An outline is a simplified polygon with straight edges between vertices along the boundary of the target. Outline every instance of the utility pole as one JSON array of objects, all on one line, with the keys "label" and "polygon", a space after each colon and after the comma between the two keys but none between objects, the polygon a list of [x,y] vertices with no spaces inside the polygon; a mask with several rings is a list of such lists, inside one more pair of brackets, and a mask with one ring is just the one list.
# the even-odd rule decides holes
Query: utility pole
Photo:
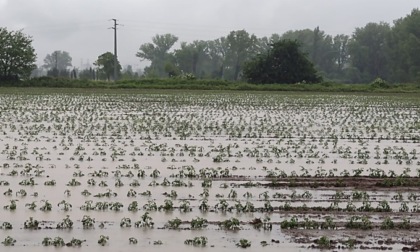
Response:
[{"label": "utility pole", "polygon": [[57,75],[54,77],[58,77],[59,76],[58,63],[58,51],[55,51],[55,73],[53,74]]},{"label": "utility pole", "polygon": [[118,63],[117,58],[117,26],[120,24],[117,24],[117,19],[112,19],[114,22],[114,26],[112,28],[114,31],[114,83],[117,79],[117,61]]},{"label": "utility pole", "polygon": [[55,67],[58,71],[58,51],[55,51]]}]

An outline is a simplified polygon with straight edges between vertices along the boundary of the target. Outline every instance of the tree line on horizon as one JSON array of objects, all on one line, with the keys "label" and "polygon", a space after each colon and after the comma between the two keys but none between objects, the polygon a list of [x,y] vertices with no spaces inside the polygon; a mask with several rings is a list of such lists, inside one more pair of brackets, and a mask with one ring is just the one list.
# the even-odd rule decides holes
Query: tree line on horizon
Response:
[{"label": "tree line on horizon", "polygon": [[210,41],[197,40],[190,43],[182,42],[180,48],[171,50],[179,38],[171,34],[157,35],[152,38],[152,42],[141,45],[136,55],[142,60],[149,60],[152,64],[143,70],[146,76],[163,77],[178,75],[182,73],[191,73],[199,78],[213,78],[231,80],[239,80],[246,62],[251,60],[267,51],[273,43],[283,40],[296,40],[300,45],[301,50],[314,65],[319,74],[326,80],[348,83],[369,83],[378,78],[393,82],[413,82],[420,81],[420,28],[420,9],[414,9],[410,14],[395,21],[393,25],[384,22],[367,24],[363,27],[357,28],[351,36],[340,34],[333,36],[327,34],[318,27],[314,29],[291,30],[281,34],[273,34],[269,37],[258,37],[243,30],[232,31],[226,36]]},{"label": "tree line on horizon", "polygon": [[[162,78],[182,76],[186,75],[202,79],[216,79],[236,81],[250,79],[244,75],[244,70],[249,69],[250,62],[261,60],[261,56],[275,48],[276,43],[287,40],[297,42],[300,51],[313,65],[319,76],[325,80],[343,83],[368,83],[378,78],[395,83],[420,82],[420,24],[420,9],[414,9],[407,16],[394,21],[392,25],[384,22],[367,24],[363,27],[357,28],[351,36],[343,34],[331,35],[327,34],[318,27],[314,29],[290,30],[280,35],[275,33],[268,37],[258,37],[243,30],[231,31],[228,35],[212,40],[196,40],[192,42],[180,42],[179,46],[175,47],[179,37],[172,34],[163,34],[154,36],[150,43],[141,44],[136,55],[141,61],[146,60],[151,64],[143,69],[143,76],[150,78]],[[113,79],[113,53],[107,52],[97,57],[93,68],[78,70],[72,67],[70,53],[63,51],[56,51],[45,56],[43,68],[47,70],[47,76],[89,79],[99,79],[108,80]],[[118,61],[118,79],[135,79],[140,77],[129,65],[124,71]],[[7,75],[5,64],[6,60],[0,60],[0,77]],[[3,28],[0,33],[0,43],[6,43],[2,36]],[[34,69],[33,61],[30,68]]]}]

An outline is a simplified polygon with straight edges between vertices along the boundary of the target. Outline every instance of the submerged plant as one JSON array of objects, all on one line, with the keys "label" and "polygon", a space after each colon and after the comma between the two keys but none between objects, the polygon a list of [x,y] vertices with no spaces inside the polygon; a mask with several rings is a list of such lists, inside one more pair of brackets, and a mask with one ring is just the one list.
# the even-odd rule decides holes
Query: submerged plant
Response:
[{"label": "submerged plant", "polygon": [[224,221],[219,224],[222,228],[229,230],[231,230],[235,231],[240,229],[240,223],[238,219],[232,217],[232,218],[229,219]]},{"label": "submerged plant", "polygon": [[272,224],[270,222],[270,217],[266,216],[262,221],[261,218],[257,218],[253,219],[250,223],[251,224],[255,227],[253,228],[259,229],[263,228],[263,230],[271,231],[272,229]]},{"label": "submerged plant", "polygon": [[8,196],[12,196],[13,190],[9,188],[8,190],[3,193],[3,195]]},{"label": "submerged plant", "polygon": [[27,229],[39,229],[39,221],[38,221],[32,217],[29,217],[29,220],[26,220],[24,223],[24,228]]},{"label": "submerged plant", "polygon": [[[65,243],[63,239],[64,238],[58,237],[53,238],[55,239],[51,239],[51,241],[49,245],[52,245],[56,247],[61,247],[65,245]],[[44,241],[43,242],[44,244]]]},{"label": "submerged plant", "polygon": [[373,227],[373,225],[368,216],[361,216],[363,217],[357,216],[352,216],[349,221],[345,224],[346,228],[355,229],[361,229],[365,230],[372,229]]},{"label": "submerged plant", "polygon": [[136,238],[132,237],[130,237],[129,240],[129,244],[137,244],[138,242],[138,240]]},{"label": "submerged plant", "polygon": [[289,220],[285,220],[280,223],[282,229],[293,229],[298,227],[298,218],[295,216],[294,216]]},{"label": "submerged plant", "polygon": [[180,226],[182,222],[181,219],[177,218],[170,220],[166,223],[168,224],[165,224],[165,227],[171,229],[176,229]]},{"label": "submerged plant", "polygon": [[13,227],[11,223],[9,222],[3,222],[1,226],[0,225],[0,229],[8,230],[13,229]]},{"label": "submerged plant", "polygon": [[10,200],[10,204],[5,206],[4,205],[4,209],[9,210],[16,210],[17,207],[16,202],[17,201],[19,200]]},{"label": "submerged plant", "polygon": [[67,211],[69,211],[72,207],[72,205],[66,201],[65,200],[61,200],[63,201],[59,202],[57,206],[59,207],[62,206],[62,210]]},{"label": "submerged plant", "polygon": [[240,239],[238,243],[236,243],[237,248],[238,247],[245,248],[251,247],[251,242],[246,239]]},{"label": "submerged plant", "polygon": [[127,197],[136,197],[137,193],[137,192],[132,189],[130,189],[127,193]]},{"label": "submerged plant", "polygon": [[188,239],[184,241],[184,244],[196,246],[203,246],[203,247],[207,245],[208,241],[207,237],[203,236],[199,236],[201,237],[195,237],[192,239]]},{"label": "submerged plant", "polygon": [[66,218],[63,219],[61,223],[60,221],[57,225],[57,229],[65,229],[72,228],[73,226],[73,222],[69,217],[69,215],[67,215]]},{"label": "submerged plant", "polygon": [[48,246],[52,245],[52,238],[48,237],[45,237],[42,242],[43,247],[44,246]]},{"label": "submerged plant", "polygon": [[206,227],[208,224],[208,223],[207,219],[206,219],[200,217],[196,217],[191,220],[191,228],[194,229],[198,229]]},{"label": "submerged plant", "polygon": [[172,200],[166,199],[165,198],[164,204],[158,207],[160,208],[158,208],[160,212],[160,210],[169,211],[173,210],[173,204]]},{"label": "submerged plant", "polygon": [[80,182],[73,178],[74,179],[72,179],[65,185],[70,186],[79,186],[82,184]]},{"label": "submerged plant", "polygon": [[120,227],[131,227],[131,219],[126,217],[124,218],[122,218],[120,222]]},{"label": "submerged plant", "polygon": [[25,197],[27,194],[26,190],[22,189],[21,189],[17,191],[16,192],[16,196],[18,196]]},{"label": "submerged plant", "polygon": [[83,228],[90,228],[94,227],[95,219],[90,217],[91,216],[85,215],[84,215],[81,221],[83,226]]},{"label": "submerged plant", "polygon": [[160,240],[156,240],[158,241],[154,241],[153,244],[154,245],[161,245],[164,243]]},{"label": "submerged plant", "polygon": [[325,219],[325,223],[324,221],[321,225],[321,229],[335,229],[336,227],[336,226],[333,221],[332,217],[328,216]]},{"label": "submerged plant", "polygon": [[100,237],[98,241],[98,245],[99,244],[102,246],[106,246],[104,245],[108,244],[109,240],[109,236],[100,235]]},{"label": "submerged plant", "polygon": [[130,203],[128,207],[128,211],[134,212],[139,210],[138,203],[137,201],[134,201]]},{"label": "submerged plant", "polygon": [[122,203],[118,202],[115,202],[111,204],[110,205],[109,209],[112,210],[116,211],[120,211],[124,206]]},{"label": "submerged plant", "polygon": [[190,202],[187,200],[182,200],[182,201],[179,207],[180,211],[184,212],[188,212],[192,211],[192,208],[190,206]]},{"label": "submerged plant", "polygon": [[10,236],[7,236],[2,243],[4,246],[14,246],[14,245],[16,242],[16,240]]},{"label": "submerged plant", "polygon": [[326,236],[324,236],[320,237],[317,241],[317,245],[320,247],[318,248],[325,249],[330,249],[331,247],[331,243],[330,239]]},{"label": "submerged plant", "polygon": [[50,204],[48,200],[43,200],[40,202],[44,202],[44,205],[40,207],[40,210],[43,211],[51,211],[52,209],[52,207],[51,202]]},{"label": "submerged plant", "polygon": [[158,208],[156,202],[153,200],[149,200],[144,206],[143,204],[143,209],[147,211],[154,211],[158,210]]},{"label": "submerged plant", "polygon": [[145,212],[141,217],[139,221],[135,222],[135,227],[144,227],[153,228],[154,224],[152,217],[149,216],[149,212]]},{"label": "submerged plant", "polygon": [[393,229],[395,226],[394,222],[392,220],[388,215],[381,224],[380,228],[383,229]]},{"label": "submerged plant", "polygon": [[68,244],[67,242],[66,246],[76,247],[77,245],[77,247],[81,246],[83,242],[86,242],[86,240],[82,240],[74,238],[72,238],[72,239]]},{"label": "submerged plant", "polygon": [[230,209],[229,204],[226,199],[220,199],[218,203],[215,206],[215,208],[223,212],[229,211],[231,208]]}]

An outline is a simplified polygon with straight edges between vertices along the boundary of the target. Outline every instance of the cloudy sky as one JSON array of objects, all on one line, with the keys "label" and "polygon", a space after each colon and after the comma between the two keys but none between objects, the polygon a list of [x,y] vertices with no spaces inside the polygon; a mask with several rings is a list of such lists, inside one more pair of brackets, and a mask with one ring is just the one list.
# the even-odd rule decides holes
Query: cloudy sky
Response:
[{"label": "cloudy sky", "polygon": [[118,48],[119,60],[123,66],[130,64],[135,68],[143,67],[146,63],[140,61],[135,55],[141,44],[151,42],[151,38],[157,34],[171,33],[179,37],[179,41],[210,40],[225,36],[231,31],[243,29],[260,37],[276,33],[281,34],[289,30],[312,28],[318,26],[328,34],[346,34],[351,35],[356,27],[362,27],[369,22],[391,22],[410,13],[412,9],[420,7],[420,0],[0,0],[0,26],[12,30],[23,29],[24,33],[32,36],[38,57],[37,64],[41,66],[46,55],[56,50],[63,50],[69,52],[73,59],[73,65],[80,68],[81,64],[93,63],[100,54],[109,51],[113,52],[113,30],[109,28],[114,24],[110,19],[118,19]]}]

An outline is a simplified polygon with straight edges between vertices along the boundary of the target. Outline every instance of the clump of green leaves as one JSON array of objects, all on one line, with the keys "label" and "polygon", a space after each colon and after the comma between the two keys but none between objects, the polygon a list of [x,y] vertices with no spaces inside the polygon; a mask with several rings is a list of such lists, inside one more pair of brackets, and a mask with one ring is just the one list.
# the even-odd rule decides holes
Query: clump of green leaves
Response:
[{"label": "clump of green leaves", "polygon": [[207,219],[199,217],[195,217],[197,218],[193,218],[191,222],[191,228],[194,229],[199,229],[207,226],[208,224],[208,223]]},{"label": "clump of green leaves", "polygon": [[246,239],[240,239],[238,243],[236,243],[237,248],[238,247],[245,248],[251,247],[251,242]]},{"label": "clump of green leaves", "polygon": [[10,236],[8,236],[3,240],[5,241],[0,242],[5,246],[14,246],[14,245],[16,242],[16,240]]},{"label": "clump of green leaves", "polygon": [[388,215],[381,224],[380,228],[383,229],[387,230],[388,229],[393,229],[395,226],[394,222],[392,220]]},{"label": "clump of green leaves", "polygon": [[195,237],[192,239],[188,239],[184,241],[184,244],[196,246],[203,246],[203,247],[207,245],[208,241],[208,238],[204,236],[199,236],[201,237]]},{"label": "clump of green leaves", "polygon": [[346,228],[355,229],[361,229],[365,230],[372,229],[373,227],[373,225],[368,216],[352,216],[349,221],[345,224]]},{"label": "clump of green leaves", "polygon": [[324,249],[330,249],[331,247],[331,243],[330,239],[326,236],[323,236],[319,238],[316,242],[319,247],[319,248]]},{"label": "clump of green leaves", "polygon": [[234,218],[230,218],[230,219],[224,221],[220,223],[220,226],[224,228],[224,229],[231,230],[239,230],[240,228],[240,223],[238,219]]}]

